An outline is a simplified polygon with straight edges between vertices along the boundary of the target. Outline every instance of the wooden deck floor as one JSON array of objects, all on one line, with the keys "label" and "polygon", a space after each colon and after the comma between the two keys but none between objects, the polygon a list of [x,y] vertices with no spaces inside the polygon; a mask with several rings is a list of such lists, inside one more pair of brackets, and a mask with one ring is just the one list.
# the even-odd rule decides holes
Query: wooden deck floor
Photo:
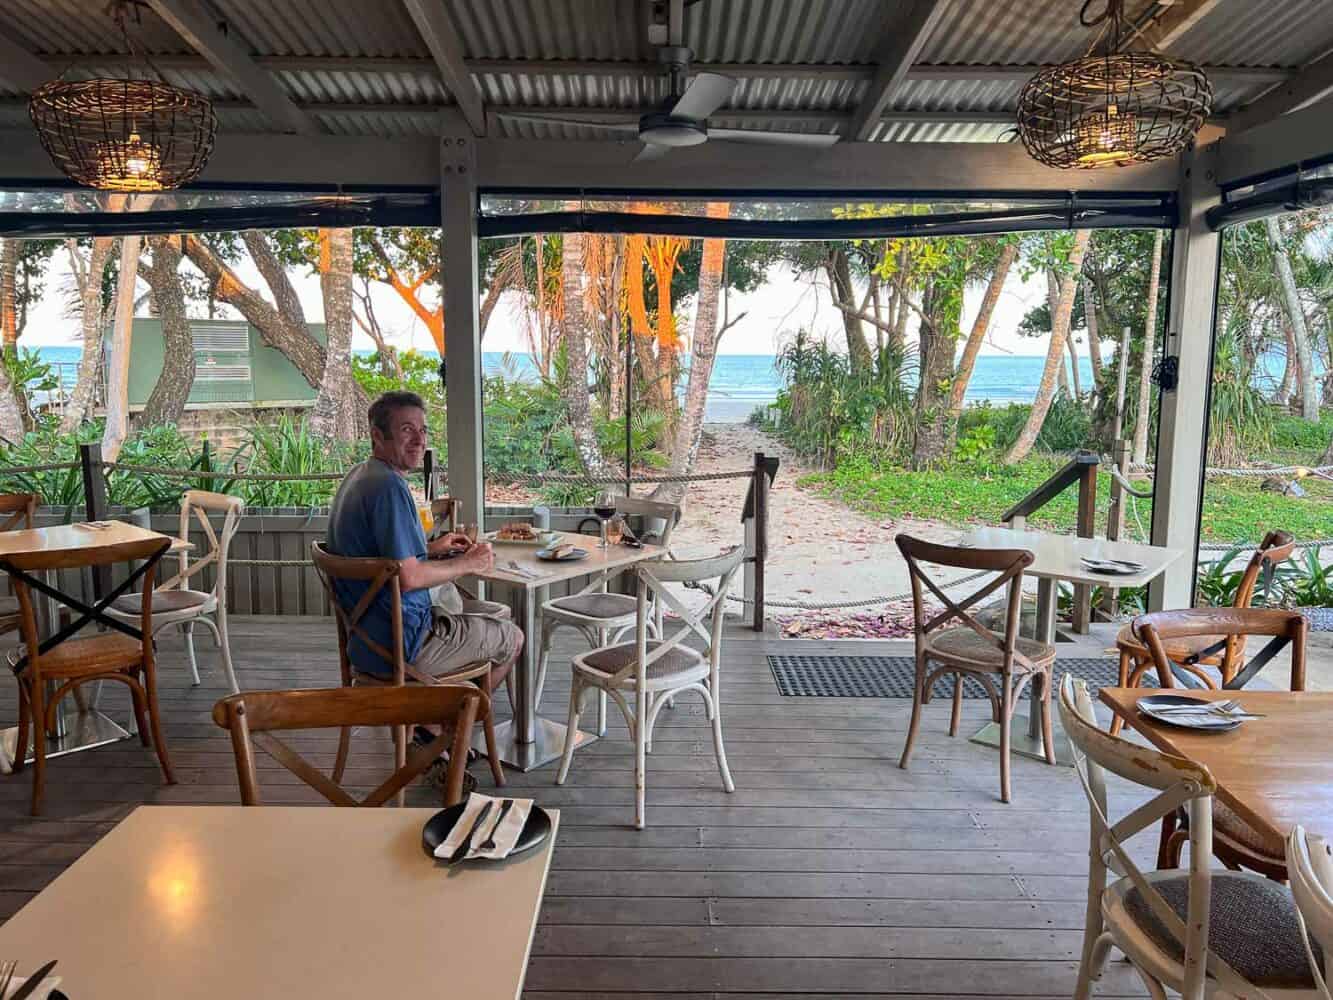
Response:
[{"label": "wooden deck floor", "polygon": [[[1016,758],[1013,805],[999,803],[996,755],[947,733],[948,704],[930,705],[911,770],[896,767],[911,707],[906,700],[784,698],[778,694],[763,656],[779,643],[737,630],[726,636],[723,696],[726,741],[737,790],[722,792],[702,707],[688,696],[662,718],[648,767],[648,829],[632,830],[633,758],[623,722],[613,717],[609,738],[580,751],[568,784],[555,788],[552,767],[512,777],[511,786],[563,811],[562,828],[527,980],[528,998],[672,998],[845,996],[1062,997],[1072,993],[1084,911],[1087,819],[1082,793],[1071,770]],[[0,917],[14,912],[140,803],[236,803],[238,798],[229,742],[208,717],[212,702],[224,693],[215,654],[202,648],[203,687],[190,688],[178,639],[165,638],[160,656],[167,737],[180,784],[162,787],[152,754],[131,741],[51,762],[46,818],[27,817],[28,775],[0,777]],[[336,676],[333,628],[327,620],[237,618],[233,623],[234,652],[243,686],[323,686]],[[389,756],[386,739],[359,733],[352,766],[368,787],[379,780]],[[261,758],[264,795],[271,802],[315,801],[293,776]],[[1130,967],[1113,960],[1097,996],[1143,995]],[[557,664],[544,708],[559,716],[567,698],[567,680]],[[967,701],[964,732],[984,722],[985,702]],[[0,691],[0,721],[16,718],[11,684]],[[113,714],[123,712],[122,693],[105,698]],[[828,646],[782,642],[784,653]],[[431,791],[417,787],[413,804],[430,804]],[[1122,788],[1112,806],[1137,798]],[[485,765],[473,768],[488,788]]]}]

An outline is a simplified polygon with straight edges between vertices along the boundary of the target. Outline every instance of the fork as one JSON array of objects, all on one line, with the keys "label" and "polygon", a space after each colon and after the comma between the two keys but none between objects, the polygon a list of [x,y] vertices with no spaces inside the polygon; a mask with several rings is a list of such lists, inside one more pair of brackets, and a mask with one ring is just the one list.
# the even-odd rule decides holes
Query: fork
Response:
[{"label": "fork", "polygon": [[[515,803],[515,799],[507,799],[503,800],[499,816],[488,837],[478,848],[479,851],[490,850],[496,848],[495,836],[500,826]],[[0,999],[4,995],[0,993]]]},{"label": "fork", "polygon": [[17,961],[10,960],[0,963],[0,998],[3,998],[7,993],[10,986],[17,967]]},{"label": "fork", "polygon": [[1204,711],[1225,714],[1230,714],[1241,707],[1238,701],[1233,699],[1221,702],[1200,702],[1196,704],[1166,706],[1156,709],[1160,712],[1169,713]]}]

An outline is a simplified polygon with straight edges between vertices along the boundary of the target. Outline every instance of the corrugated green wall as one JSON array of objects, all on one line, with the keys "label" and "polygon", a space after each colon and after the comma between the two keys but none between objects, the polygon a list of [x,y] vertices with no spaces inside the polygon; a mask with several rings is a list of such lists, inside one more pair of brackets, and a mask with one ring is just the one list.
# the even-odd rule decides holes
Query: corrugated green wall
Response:
[{"label": "corrugated green wall", "polygon": [[[256,329],[249,325],[249,345],[255,407],[282,401],[313,401],[317,392],[282,353],[265,345]],[[128,393],[130,406],[141,406],[145,404],[162,370],[164,348],[160,320],[155,318],[139,318],[134,320]],[[321,343],[325,341],[324,324],[310,323],[309,330]]]}]

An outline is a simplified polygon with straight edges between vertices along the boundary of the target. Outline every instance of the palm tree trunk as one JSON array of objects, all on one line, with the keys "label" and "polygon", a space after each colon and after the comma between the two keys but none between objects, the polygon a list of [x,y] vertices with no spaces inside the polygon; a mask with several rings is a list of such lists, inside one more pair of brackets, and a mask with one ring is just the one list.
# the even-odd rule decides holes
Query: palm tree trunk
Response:
[{"label": "palm tree trunk", "polygon": [[7,366],[0,364],[0,440],[13,443],[20,440],[25,432],[23,414]]},{"label": "palm tree trunk", "polygon": [[326,336],[326,362],[310,421],[310,429],[315,435],[329,439],[355,441],[364,429],[364,411],[357,405],[359,393],[351,368],[353,249],[353,229],[344,228],[318,230],[320,284],[323,301]]},{"label": "palm tree trunk", "polygon": [[19,330],[18,319],[18,290],[17,281],[18,263],[23,241],[16,238],[9,237],[0,240],[0,346],[7,351],[16,350]]},{"label": "palm tree trunk", "polygon": [[1302,305],[1300,299],[1289,257],[1283,244],[1278,219],[1270,215],[1265,221],[1268,237],[1273,251],[1275,270],[1282,290],[1284,305],[1296,351],[1302,414],[1305,420],[1317,423],[1320,418],[1319,394],[1315,379],[1311,342]]},{"label": "palm tree trunk", "polygon": [[108,365],[106,393],[106,422],[102,444],[103,457],[107,461],[115,461],[128,433],[128,382],[136,285],[139,265],[142,236],[132,235],[122,239],[111,353]]},{"label": "palm tree trunk", "polygon": [[1084,274],[1081,285],[1088,337],[1089,354],[1091,363],[1093,384],[1091,390],[1094,397],[1099,393],[1103,371],[1102,352],[1099,331],[1097,308],[1091,280]]},{"label": "palm tree trunk", "polygon": [[184,290],[179,270],[182,255],[179,236],[154,236],[147,239],[152,262],[143,270],[161,319],[164,345],[162,370],[138,420],[138,426],[145,427],[178,422],[182,415],[196,375],[196,363],[191,328],[187,314]]},{"label": "palm tree trunk", "polygon": [[1075,400],[1080,399],[1082,394],[1081,385],[1081,377],[1079,369],[1079,357],[1072,333],[1065,339],[1070,359],[1071,373],[1073,388],[1073,396]]},{"label": "palm tree trunk", "polygon": [[1151,399],[1151,375],[1155,350],[1155,340],[1163,242],[1163,231],[1159,228],[1154,234],[1146,308],[1144,334],[1139,376],[1137,408],[1132,450],[1132,462],[1145,464],[1147,457],[1147,440]]},{"label": "palm tree trunk", "polygon": [[1068,258],[1068,269],[1060,281],[1058,298],[1051,316],[1052,333],[1042,377],[1029,417],[1004,459],[1006,464],[1015,464],[1026,458],[1034,446],[1054,397],[1057,370],[1062,367],[1065,350],[1065,340],[1068,336],[1075,292],[1089,237],[1090,230],[1078,230]]},{"label": "palm tree trunk", "polygon": [[1279,405],[1285,407],[1289,406],[1296,383],[1297,364],[1295,354],[1295,344],[1289,322],[1282,323],[1285,345],[1285,351],[1282,377],[1275,395],[1275,402]]},{"label": "palm tree trunk", "polygon": [[[576,450],[585,472],[591,476],[607,476],[617,474],[602,455],[594,427],[588,384],[588,348],[589,327],[586,311],[586,235],[581,233],[567,233],[563,238],[561,273],[564,338],[567,360],[564,394]],[[574,202],[570,210],[577,210],[578,204]]]},{"label": "palm tree trunk", "polygon": [[954,418],[961,412],[967,388],[973,373],[977,356],[983,343],[1008,274],[1017,255],[1018,249],[1017,242],[1011,240],[1004,244],[989,281],[954,376],[950,396],[950,413]]},{"label": "palm tree trunk", "polygon": [[839,309],[844,327],[850,366],[855,371],[865,370],[871,363],[870,349],[866,340],[862,323],[856,313],[855,291],[847,255],[841,248],[833,247],[829,252],[824,263],[835,305],[845,307]]},{"label": "palm tree trunk", "polygon": [[61,434],[70,434],[92,413],[101,367],[105,326],[102,296],[102,285],[106,267],[120,240],[112,237],[94,237],[86,269],[77,261],[78,249],[73,240],[67,246],[78,282],[82,350],[76,382],[61,418],[59,429]]}]

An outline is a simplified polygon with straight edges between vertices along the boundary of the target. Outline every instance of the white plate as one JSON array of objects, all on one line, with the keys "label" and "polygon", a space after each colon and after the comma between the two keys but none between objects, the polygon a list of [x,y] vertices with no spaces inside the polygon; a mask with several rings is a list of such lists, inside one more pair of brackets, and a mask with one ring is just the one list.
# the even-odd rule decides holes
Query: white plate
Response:
[{"label": "white plate", "polygon": [[535,538],[531,540],[503,539],[498,537],[498,531],[484,533],[480,536],[481,540],[488,542],[494,545],[505,545],[538,548],[544,548],[547,544],[540,534]]},{"label": "white plate", "polygon": [[[30,996],[29,1000],[48,1000],[50,993],[57,988],[62,978],[58,976],[47,976]],[[26,977],[15,976],[12,980],[9,987],[5,992],[6,997],[12,996],[27,981]]]}]

